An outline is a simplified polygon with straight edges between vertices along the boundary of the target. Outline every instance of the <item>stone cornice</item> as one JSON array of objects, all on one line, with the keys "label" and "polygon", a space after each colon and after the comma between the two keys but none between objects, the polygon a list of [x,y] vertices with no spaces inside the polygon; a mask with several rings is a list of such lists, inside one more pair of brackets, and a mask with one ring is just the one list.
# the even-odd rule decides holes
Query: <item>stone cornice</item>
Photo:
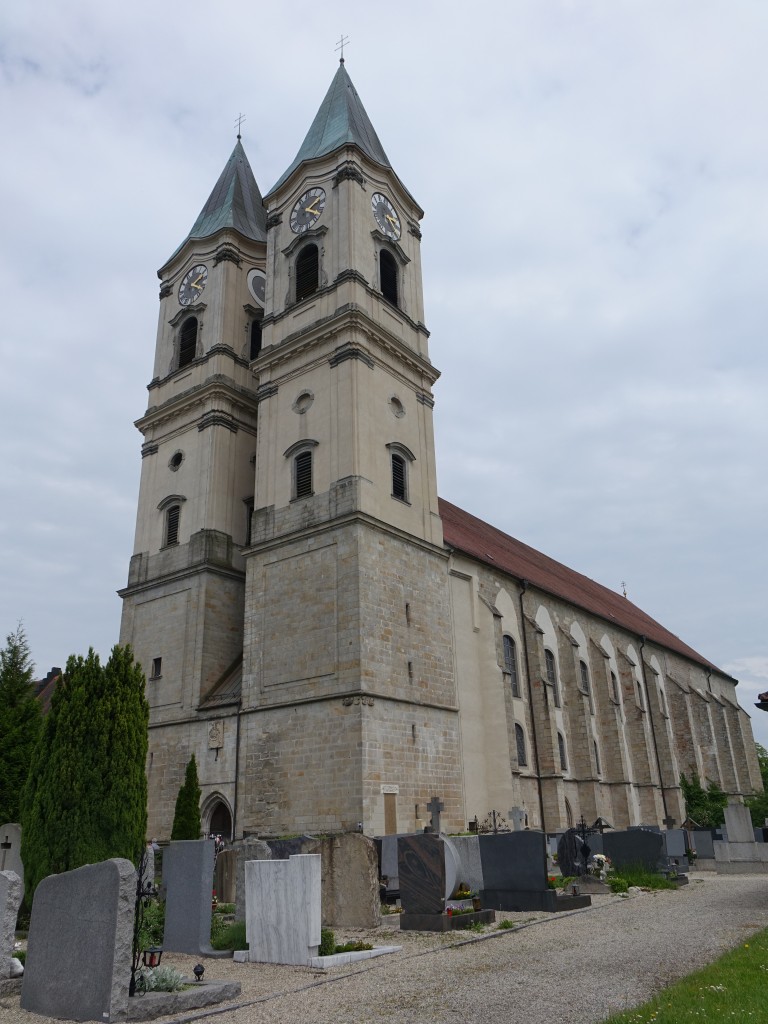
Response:
[{"label": "stone cornice", "polygon": [[375,366],[375,362],[365,350],[353,343],[348,343],[337,348],[329,359],[329,363],[331,367],[335,367],[344,362],[350,360],[359,360],[365,363],[372,370]]},{"label": "stone cornice", "polygon": [[230,402],[235,409],[243,409],[252,415],[254,423],[249,423],[246,417],[238,420],[240,427],[255,434],[256,405],[258,400],[256,392],[244,389],[224,375],[213,375],[200,384],[194,386],[158,405],[149,407],[143,416],[135,422],[135,426],[142,432],[150,426],[154,426],[177,415],[187,407],[202,404],[207,401],[216,399]]},{"label": "stone cornice", "polygon": [[141,448],[141,455],[142,459],[150,455],[153,455],[157,453],[159,449],[159,445],[156,443],[148,442],[143,444]]},{"label": "stone cornice", "polygon": [[282,254],[289,257],[300,245],[308,240],[319,241],[328,231],[327,225],[321,225],[315,228],[311,228],[296,236],[292,240],[285,248],[281,250]]},{"label": "stone cornice", "polygon": [[201,561],[170,572],[152,577],[135,584],[131,584],[117,591],[118,596],[125,598],[144,592],[155,590],[161,585],[170,585],[187,580],[204,572],[230,579],[245,581],[245,572],[219,564]]},{"label": "stone cornice", "polygon": [[202,431],[210,427],[217,426],[222,426],[228,429],[234,433],[238,432],[238,423],[234,416],[228,413],[218,410],[211,410],[203,415],[200,419],[197,425],[198,431]]},{"label": "stone cornice", "polygon": [[223,261],[232,261],[238,267],[242,262],[240,252],[232,245],[225,243],[216,250],[213,260],[214,266]]},{"label": "stone cornice", "polygon": [[332,187],[336,188],[342,181],[351,180],[363,186],[365,183],[365,178],[360,167],[355,161],[349,160],[339,166],[332,180]]},{"label": "stone cornice", "polygon": [[176,327],[182,320],[191,315],[200,316],[207,308],[207,304],[203,302],[198,302],[183,307],[168,321],[171,326]]},{"label": "stone cornice", "polygon": [[434,408],[435,402],[434,397],[424,392],[418,392],[416,396],[417,402],[426,406],[431,409]]}]

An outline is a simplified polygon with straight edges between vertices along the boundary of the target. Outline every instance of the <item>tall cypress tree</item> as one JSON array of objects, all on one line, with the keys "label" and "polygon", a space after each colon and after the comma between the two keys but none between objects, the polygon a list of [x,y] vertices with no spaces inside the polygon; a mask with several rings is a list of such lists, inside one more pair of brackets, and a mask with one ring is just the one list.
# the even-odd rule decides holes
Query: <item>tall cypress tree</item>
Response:
[{"label": "tall cypress tree", "polygon": [[22,801],[22,850],[28,894],[48,875],[118,856],[137,862],[145,841],[147,795],[145,769],[147,742],[148,707],[144,694],[145,681],[140,666],[134,664],[131,649],[115,647],[105,667],[91,648],[86,658],[71,656],[53,698],[39,744],[35,751]]},{"label": "tall cypress tree", "polygon": [[198,781],[196,761],[194,753],[186,767],[184,784],[180,787],[177,797],[171,836],[171,840],[198,840],[201,834],[200,803],[201,791]]},{"label": "tall cypress tree", "polygon": [[41,709],[31,685],[34,667],[31,658],[28,644],[21,623],[14,633],[7,635],[5,648],[0,651],[0,824],[19,821],[21,796],[28,774],[30,761],[42,727]]}]

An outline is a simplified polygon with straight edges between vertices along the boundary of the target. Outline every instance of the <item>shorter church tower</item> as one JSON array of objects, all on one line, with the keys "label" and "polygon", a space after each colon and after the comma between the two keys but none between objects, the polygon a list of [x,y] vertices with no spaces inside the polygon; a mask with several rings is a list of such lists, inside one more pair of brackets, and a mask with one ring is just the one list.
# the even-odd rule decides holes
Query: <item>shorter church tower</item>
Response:
[{"label": "shorter church tower", "polygon": [[265,214],[261,195],[239,139],[215,187],[190,232],[160,271],[160,309],[153,378],[149,385],[149,406],[136,425],[144,437],[135,546],[123,599],[121,643],[131,644],[148,678],[147,694],[151,709],[149,754],[150,830],[168,834],[175,799],[188,757],[196,752],[205,792],[218,792],[234,807],[236,764],[234,733],[207,757],[206,734],[222,735],[225,724],[201,721],[199,708],[224,677],[238,673],[242,658],[245,563],[242,552],[249,540],[258,403],[249,361],[259,352],[264,300],[266,243]]}]

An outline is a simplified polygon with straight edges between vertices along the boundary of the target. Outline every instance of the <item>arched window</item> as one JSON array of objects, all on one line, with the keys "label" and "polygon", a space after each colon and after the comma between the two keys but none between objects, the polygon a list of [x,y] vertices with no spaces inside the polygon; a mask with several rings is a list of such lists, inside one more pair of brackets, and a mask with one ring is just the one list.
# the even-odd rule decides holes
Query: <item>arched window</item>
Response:
[{"label": "arched window", "polygon": [[595,766],[597,775],[601,775],[601,765],[599,751],[596,739],[593,743],[595,762]]},{"label": "arched window", "polygon": [[319,285],[319,255],[317,246],[313,243],[302,248],[297,258],[295,267],[296,285],[296,301],[300,301],[316,292]]},{"label": "arched window", "polygon": [[522,767],[527,765],[527,759],[525,735],[522,726],[516,723],[515,726],[515,732],[517,752],[518,765]]},{"label": "arched window", "polygon": [[406,460],[400,455],[393,452],[391,456],[392,484],[392,496],[403,501],[408,501],[407,486],[407,467]]},{"label": "arched window", "polygon": [[573,827],[574,821],[572,808],[567,798],[565,798],[566,823],[568,828]]},{"label": "arched window", "polygon": [[581,687],[585,693],[590,694],[590,683],[588,667],[585,661],[581,660],[579,661],[580,668],[580,673]]},{"label": "arched window", "polygon": [[381,292],[386,300],[396,306],[398,305],[398,282],[397,267],[395,259],[391,253],[386,249],[382,249],[380,253],[379,262]]},{"label": "arched window", "polygon": [[613,699],[616,703],[620,703],[620,699],[618,682],[616,674],[611,670],[610,674],[611,680],[611,686]]},{"label": "arched window", "polygon": [[553,691],[554,703],[556,707],[560,707],[560,698],[555,658],[553,653],[550,649],[545,649],[545,661],[547,681],[552,685]]},{"label": "arched window", "polygon": [[260,354],[262,343],[262,322],[261,318],[256,318],[251,321],[250,336],[250,359],[253,360]]},{"label": "arched window", "polygon": [[645,705],[643,697],[642,683],[639,677],[636,679],[636,683],[637,703],[641,710],[645,710]]},{"label": "arched window", "polygon": [[510,683],[513,696],[518,698],[520,697],[519,682],[517,669],[516,650],[515,642],[511,636],[504,634],[503,640],[504,671],[510,675]]},{"label": "arched window", "polygon": [[668,709],[665,694],[663,689],[660,683],[658,685],[659,701],[661,713],[664,717],[669,717]]},{"label": "arched window", "polygon": [[305,450],[296,455],[294,461],[294,498],[300,498],[312,496],[313,492],[312,469],[312,450]]},{"label": "arched window", "polygon": [[165,518],[165,546],[178,544],[179,536],[179,527],[181,506],[178,504],[173,504],[167,508]]},{"label": "arched window", "polygon": [[179,352],[178,368],[182,368],[195,360],[198,328],[198,321],[196,317],[189,317],[183,322],[180,333]]}]

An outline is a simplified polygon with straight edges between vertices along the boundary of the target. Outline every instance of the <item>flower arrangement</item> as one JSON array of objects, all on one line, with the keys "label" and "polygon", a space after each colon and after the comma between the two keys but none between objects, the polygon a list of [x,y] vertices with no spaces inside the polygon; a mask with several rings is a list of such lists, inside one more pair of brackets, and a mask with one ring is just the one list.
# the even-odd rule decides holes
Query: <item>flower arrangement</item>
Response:
[{"label": "flower arrangement", "polygon": [[604,881],[612,868],[610,860],[606,855],[598,853],[592,855],[588,863],[588,873],[593,876],[598,878]]}]

